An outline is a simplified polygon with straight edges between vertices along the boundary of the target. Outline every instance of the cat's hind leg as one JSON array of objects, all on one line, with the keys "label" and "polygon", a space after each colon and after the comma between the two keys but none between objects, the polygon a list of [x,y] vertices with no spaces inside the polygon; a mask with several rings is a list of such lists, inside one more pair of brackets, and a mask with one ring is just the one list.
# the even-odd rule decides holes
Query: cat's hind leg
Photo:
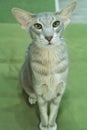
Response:
[{"label": "cat's hind leg", "polygon": [[25,92],[28,96],[28,102],[31,104],[35,104],[37,100],[37,98],[32,85],[29,71],[27,67],[28,66],[23,66],[20,72],[20,76],[19,74],[20,80],[21,86],[22,86]]},{"label": "cat's hind leg", "polygon": [[37,97],[34,91],[35,90],[33,90],[29,87],[27,86],[29,85],[24,84],[24,82],[22,80],[22,85],[25,92],[28,96],[28,102],[31,104],[35,104],[37,101]]}]

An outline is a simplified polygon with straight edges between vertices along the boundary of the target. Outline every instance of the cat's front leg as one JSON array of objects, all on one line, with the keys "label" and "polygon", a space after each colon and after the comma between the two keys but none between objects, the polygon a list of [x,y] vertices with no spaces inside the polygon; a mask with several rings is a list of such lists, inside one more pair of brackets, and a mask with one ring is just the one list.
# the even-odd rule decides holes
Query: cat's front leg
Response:
[{"label": "cat's front leg", "polygon": [[38,98],[38,102],[40,114],[41,123],[40,124],[40,129],[43,130],[49,130],[48,127],[48,112],[47,107],[48,109],[48,103],[45,101],[44,100],[40,95]]},{"label": "cat's front leg", "polygon": [[49,126],[50,130],[57,130],[56,117],[57,117],[59,105],[62,97],[63,96],[59,95],[50,103],[50,109],[49,122]]}]

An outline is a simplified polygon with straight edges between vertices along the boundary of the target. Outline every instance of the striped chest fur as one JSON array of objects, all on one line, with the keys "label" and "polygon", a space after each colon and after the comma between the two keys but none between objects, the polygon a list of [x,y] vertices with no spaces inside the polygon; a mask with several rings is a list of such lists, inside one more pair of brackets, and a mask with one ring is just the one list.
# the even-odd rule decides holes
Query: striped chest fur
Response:
[{"label": "striped chest fur", "polygon": [[[34,87],[36,91],[36,93],[40,94],[40,96],[43,92],[45,94],[43,94],[45,98],[49,99],[53,97],[57,94],[56,91],[57,93],[57,87],[59,83],[60,85],[60,82],[64,82],[64,76],[61,75],[66,72],[68,65],[68,59],[66,50],[64,45],[61,44],[59,47],[59,45],[55,47],[49,48],[39,48],[36,46],[32,47],[31,45],[32,50],[30,54],[30,64],[32,72],[32,78]],[[53,93],[53,96],[52,95]]]}]

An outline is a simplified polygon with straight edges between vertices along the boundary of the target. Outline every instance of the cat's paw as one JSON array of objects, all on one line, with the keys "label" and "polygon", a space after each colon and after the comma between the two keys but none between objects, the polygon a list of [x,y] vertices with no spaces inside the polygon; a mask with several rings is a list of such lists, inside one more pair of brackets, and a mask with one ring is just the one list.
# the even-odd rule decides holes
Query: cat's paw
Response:
[{"label": "cat's paw", "polygon": [[30,104],[35,104],[37,102],[36,98],[29,97],[28,100]]},{"label": "cat's paw", "polygon": [[29,96],[28,100],[30,104],[34,104],[38,101],[37,100],[36,96]]},{"label": "cat's paw", "polygon": [[49,130],[49,128],[45,126],[41,125],[43,124],[41,122],[39,128],[40,126],[40,130]]},{"label": "cat's paw", "polygon": [[40,122],[40,130],[57,130],[57,124],[55,122],[54,126],[47,126],[47,127],[42,125]]},{"label": "cat's paw", "polygon": [[57,126],[56,122],[53,126],[49,126],[49,130],[57,130]]}]

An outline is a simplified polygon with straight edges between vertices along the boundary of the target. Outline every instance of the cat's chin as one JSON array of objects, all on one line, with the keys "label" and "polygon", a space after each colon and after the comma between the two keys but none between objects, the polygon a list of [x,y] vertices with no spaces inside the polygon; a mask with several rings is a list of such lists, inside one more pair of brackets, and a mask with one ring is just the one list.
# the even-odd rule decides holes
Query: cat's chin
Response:
[{"label": "cat's chin", "polygon": [[57,46],[59,44],[49,43],[45,46],[51,48]]},{"label": "cat's chin", "polygon": [[49,43],[45,46],[50,47],[54,46],[54,44],[53,43]]},{"label": "cat's chin", "polygon": [[50,43],[50,41],[47,45],[48,47],[57,46],[59,44]]},{"label": "cat's chin", "polygon": [[35,44],[39,47],[47,48],[51,48],[59,45],[57,44],[55,44],[51,42],[47,43],[43,44],[45,43],[42,43],[37,44],[37,43]]},{"label": "cat's chin", "polygon": [[52,45],[51,41],[50,43],[49,41],[48,45]]}]

